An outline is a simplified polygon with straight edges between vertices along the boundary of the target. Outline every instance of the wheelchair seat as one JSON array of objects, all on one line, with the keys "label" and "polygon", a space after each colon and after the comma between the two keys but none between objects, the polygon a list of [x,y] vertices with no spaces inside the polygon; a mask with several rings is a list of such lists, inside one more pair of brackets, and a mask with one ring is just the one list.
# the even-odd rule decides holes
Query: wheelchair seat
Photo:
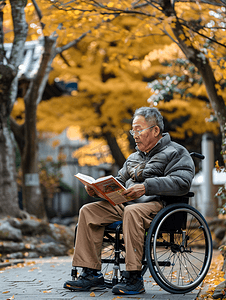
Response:
[{"label": "wheelchair seat", "polygon": [[115,230],[118,225],[122,225],[122,221],[116,221],[110,224],[105,227],[105,230]]}]

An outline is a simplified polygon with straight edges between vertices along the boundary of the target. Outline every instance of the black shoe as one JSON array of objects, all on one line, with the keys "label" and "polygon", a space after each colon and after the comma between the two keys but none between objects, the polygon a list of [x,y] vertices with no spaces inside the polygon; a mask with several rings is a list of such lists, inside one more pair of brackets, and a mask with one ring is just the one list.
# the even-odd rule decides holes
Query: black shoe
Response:
[{"label": "black shoe", "polygon": [[75,291],[90,291],[104,289],[106,288],[104,282],[104,278],[102,274],[103,273],[94,272],[91,270],[87,268],[85,268],[82,273],[78,278],[77,280],[73,281],[69,281],[65,282],[63,287],[70,290]]},{"label": "black shoe", "polygon": [[121,282],[116,285],[112,288],[112,292],[115,294],[125,294],[130,295],[139,294],[145,292],[143,278],[140,274],[139,277],[136,273],[132,272],[124,271],[123,270]]}]

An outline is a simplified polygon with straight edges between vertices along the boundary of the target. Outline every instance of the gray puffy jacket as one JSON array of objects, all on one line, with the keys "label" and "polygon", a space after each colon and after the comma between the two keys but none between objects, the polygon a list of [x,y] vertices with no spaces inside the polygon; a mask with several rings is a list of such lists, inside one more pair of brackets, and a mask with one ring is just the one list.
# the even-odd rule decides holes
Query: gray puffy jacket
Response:
[{"label": "gray puffy jacket", "polygon": [[189,191],[195,171],[194,163],[188,151],[182,146],[177,143],[172,142],[169,134],[165,133],[162,137],[149,153],[146,154],[138,150],[134,153],[130,155],[124,164],[124,166],[119,170],[117,178],[126,188],[138,183],[144,183],[146,192],[145,195],[149,197],[143,196],[129,203],[130,204],[138,202],[145,202],[152,201],[157,195],[174,196],[180,196],[184,195]]}]

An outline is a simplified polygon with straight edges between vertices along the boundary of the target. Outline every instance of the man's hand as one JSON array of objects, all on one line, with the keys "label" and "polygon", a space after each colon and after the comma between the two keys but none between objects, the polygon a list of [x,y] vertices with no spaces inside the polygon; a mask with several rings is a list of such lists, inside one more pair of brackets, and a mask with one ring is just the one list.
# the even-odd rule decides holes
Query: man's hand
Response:
[{"label": "man's hand", "polygon": [[122,192],[122,195],[130,197],[130,199],[134,200],[140,197],[145,194],[145,188],[144,184],[136,184],[126,190]]},{"label": "man's hand", "polygon": [[96,195],[95,191],[92,187],[85,185],[85,188],[89,196],[94,197]]}]

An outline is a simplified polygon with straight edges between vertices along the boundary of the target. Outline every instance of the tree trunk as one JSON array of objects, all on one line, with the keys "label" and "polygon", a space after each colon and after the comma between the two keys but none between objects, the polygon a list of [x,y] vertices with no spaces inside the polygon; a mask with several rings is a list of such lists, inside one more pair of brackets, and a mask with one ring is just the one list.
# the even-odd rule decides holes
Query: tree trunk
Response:
[{"label": "tree trunk", "polygon": [[13,68],[0,64],[0,74],[5,74],[0,79],[0,215],[4,216],[9,215],[17,217],[21,216],[18,201],[18,196],[16,179],[15,158],[15,152],[14,145],[9,127],[8,120],[10,109],[9,92],[11,84],[16,74],[15,70]]},{"label": "tree trunk", "polygon": [[[194,48],[191,42],[184,32],[181,24],[178,18],[175,25],[177,26],[172,26],[172,30],[177,40],[177,44],[190,62],[194,64],[197,68],[201,75],[206,88],[207,93],[209,97],[209,100],[214,111],[219,124],[222,136],[222,153],[225,166],[226,168],[226,128],[225,124],[226,120],[226,109],[224,101],[222,97],[217,94],[216,85],[217,83],[212,69],[210,65],[209,61],[202,52]],[[176,12],[171,4],[170,0],[164,0],[164,7],[165,11],[164,12],[166,16],[176,16]]]},{"label": "tree trunk", "polygon": [[29,214],[33,214],[39,218],[46,218],[45,208],[41,192],[41,189],[39,180],[38,159],[37,143],[36,120],[36,103],[32,102],[26,103],[25,101],[25,117],[26,121],[24,125],[25,142],[22,153],[21,162],[23,177],[22,189],[23,199],[23,207]]},{"label": "tree trunk", "polygon": [[[56,42],[56,38],[45,37],[45,48],[37,76],[31,82],[24,98],[25,106],[25,122],[23,127],[20,129],[24,131],[24,144],[21,148],[23,183],[23,204],[24,208],[28,213],[33,214],[40,218],[46,218],[46,212],[41,191],[41,186],[39,180],[38,157],[38,149],[37,136],[36,121],[37,105],[41,100],[44,89],[45,88],[53,58],[56,56],[54,51]],[[15,135],[16,131],[14,131]]]},{"label": "tree trunk", "polygon": [[223,98],[219,95],[217,93],[216,87],[215,87],[217,83],[212,69],[209,63],[208,59],[203,56],[202,56],[200,52],[194,51],[194,55],[192,58],[190,55],[190,50],[188,55],[185,50],[185,52],[184,53],[187,57],[197,68],[202,77],[204,83],[206,88],[207,94],[208,94],[210,103],[215,113],[215,115],[217,119],[220,126],[220,130],[222,135],[222,154],[225,166],[226,168],[226,125],[225,127],[226,121],[226,109],[225,104]]},{"label": "tree trunk", "polygon": [[111,151],[111,152],[116,164],[121,168],[126,160],[119,146],[115,137],[109,132],[105,133],[103,135],[107,142]]},{"label": "tree trunk", "polygon": [[197,63],[197,66],[202,77],[209,97],[209,100],[214,111],[219,124],[222,137],[222,154],[225,167],[226,167],[226,108],[225,103],[222,97],[216,93],[218,92],[217,91],[215,87],[217,82],[216,81],[213,72],[212,68],[211,68],[208,60],[207,59],[205,63]]},{"label": "tree trunk", "polygon": [[15,37],[10,57],[7,65],[2,64],[5,56],[3,44],[4,40],[3,23],[3,12],[0,13],[0,214],[4,216],[9,215],[18,217],[22,215],[19,208],[16,178],[15,157],[15,153],[14,144],[8,124],[9,118],[17,89],[16,85],[18,81],[16,77],[19,64],[20,64],[23,51],[23,46],[26,39],[27,28],[24,11],[25,1],[18,0],[10,1],[14,26],[14,31]]},{"label": "tree trunk", "polygon": [[14,145],[9,127],[7,123],[7,117],[2,114],[2,105],[0,105],[0,112],[1,110],[0,117],[0,216],[4,216],[9,215],[16,217],[20,217],[21,213],[19,208],[18,199],[18,195],[16,179],[15,158],[15,152]]}]

